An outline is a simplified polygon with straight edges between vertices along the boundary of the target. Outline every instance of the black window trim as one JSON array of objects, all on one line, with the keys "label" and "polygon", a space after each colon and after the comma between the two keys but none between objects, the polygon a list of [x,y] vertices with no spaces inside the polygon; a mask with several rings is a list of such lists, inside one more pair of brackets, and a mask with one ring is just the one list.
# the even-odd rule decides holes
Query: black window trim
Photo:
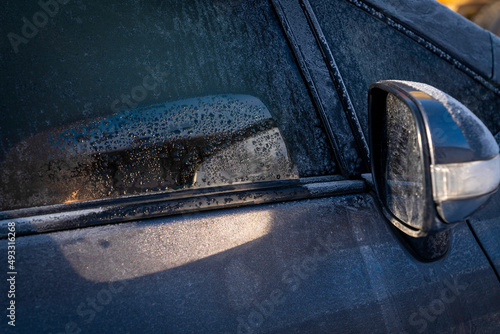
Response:
[{"label": "black window trim", "polygon": [[321,41],[322,33],[312,10],[306,8],[307,4],[298,0],[270,0],[273,6],[305,82],[327,134],[342,174],[346,178],[360,179],[361,174],[369,171],[369,161],[368,146],[356,114],[344,84],[342,78],[329,49],[325,49],[321,46],[327,44]]},{"label": "black window trim", "polygon": [[7,225],[11,222],[16,222],[16,236],[21,236],[110,224],[134,221],[146,219],[224,209],[255,205],[361,193],[367,190],[366,182],[362,180],[347,180],[339,175],[324,176],[242,184],[186,190],[164,193],[132,196],[114,199],[96,200],[0,212],[0,239],[6,239],[9,231]]}]

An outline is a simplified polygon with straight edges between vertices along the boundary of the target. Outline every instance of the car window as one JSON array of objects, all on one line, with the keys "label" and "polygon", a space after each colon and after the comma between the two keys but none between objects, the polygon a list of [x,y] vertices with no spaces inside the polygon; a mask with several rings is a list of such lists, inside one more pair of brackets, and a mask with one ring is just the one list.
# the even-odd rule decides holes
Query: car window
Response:
[{"label": "car window", "polygon": [[4,210],[196,187],[334,174],[337,170],[325,133],[274,13],[268,1],[246,2],[237,1],[105,1],[69,2],[48,8],[35,2],[12,2],[2,16],[2,25],[7,34],[2,43],[1,73],[2,111],[0,115],[0,210]]}]

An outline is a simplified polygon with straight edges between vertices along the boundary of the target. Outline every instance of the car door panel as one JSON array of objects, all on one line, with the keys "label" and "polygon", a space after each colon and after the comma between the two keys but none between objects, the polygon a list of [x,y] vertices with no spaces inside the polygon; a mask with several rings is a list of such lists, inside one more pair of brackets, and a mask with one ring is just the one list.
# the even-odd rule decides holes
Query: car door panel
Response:
[{"label": "car door panel", "polygon": [[470,218],[469,221],[471,228],[495,269],[498,276],[500,273],[500,251],[499,247],[500,243],[500,193],[497,192],[483,210],[479,212]]},{"label": "car door panel", "polygon": [[[393,21],[395,26],[399,25],[400,32],[407,29],[415,33],[413,37],[416,41],[419,35],[423,37],[419,42],[423,45],[425,40],[435,45],[440,49],[456,57],[472,68],[486,79],[491,79],[495,63],[490,54],[492,50],[491,34],[465,18],[432,0],[410,1],[392,1],[370,0],[357,1],[347,0],[351,3],[369,12],[382,14],[384,22]],[[437,53],[441,50],[433,50]]]},{"label": "car door panel", "polygon": [[[321,27],[348,91],[363,130],[367,136],[367,91],[370,84],[381,80],[394,79],[423,82],[434,86],[459,100],[480,118],[494,135],[500,130],[500,120],[497,111],[500,107],[497,88],[492,84],[487,82],[472,71],[465,68],[455,61],[455,58],[445,53],[436,53],[415,41],[412,37],[399,30],[397,25],[388,25],[385,20],[384,12],[368,12],[348,1],[337,1],[335,6],[330,6],[328,1],[312,0],[310,4]],[[434,38],[442,36],[436,31]],[[491,58],[491,54],[486,54],[486,59]]]},{"label": "car door panel", "polygon": [[[433,331],[458,330],[475,327],[492,329],[498,325],[500,289],[497,278],[467,226],[460,226],[453,230],[453,242],[449,254],[438,262],[422,263],[409,254],[391,231],[378,210],[376,201],[368,193],[218,211],[21,237],[17,239],[18,266],[16,331],[25,332],[80,332],[167,332],[260,333],[320,332],[331,333],[333,327],[350,332],[416,332],[425,327]],[[8,240],[1,240],[1,250],[5,251]]]}]

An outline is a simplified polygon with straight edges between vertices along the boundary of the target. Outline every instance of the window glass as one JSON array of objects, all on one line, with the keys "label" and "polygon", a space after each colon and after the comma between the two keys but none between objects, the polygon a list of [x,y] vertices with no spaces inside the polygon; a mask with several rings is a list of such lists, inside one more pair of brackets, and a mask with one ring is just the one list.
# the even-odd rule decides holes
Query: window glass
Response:
[{"label": "window glass", "polygon": [[0,152],[0,210],[6,210],[76,201],[214,185],[322,175],[336,173],[336,166],[323,129],[269,1],[152,1],[126,0],[122,1],[73,1],[63,4],[56,2],[9,1],[1,16],[2,31],[8,32],[1,45],[0,71],[1,75]]}]

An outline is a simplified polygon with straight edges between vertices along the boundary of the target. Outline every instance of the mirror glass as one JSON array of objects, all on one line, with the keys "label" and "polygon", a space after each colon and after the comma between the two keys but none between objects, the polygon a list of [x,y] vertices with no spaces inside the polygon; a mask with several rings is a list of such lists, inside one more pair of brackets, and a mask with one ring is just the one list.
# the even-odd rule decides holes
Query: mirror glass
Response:
[{"label": "mirror glass", "polygon": [[384,118],[385,129],[381,144],[383,181],[382,190],[382,199],[389,210],[400,220],[414,228],[420,229],[423,221],[424,207],[424,170],[423,159],[419,143],[419,136],[415,119],[409,107],[390,92],[387,96]]}]

